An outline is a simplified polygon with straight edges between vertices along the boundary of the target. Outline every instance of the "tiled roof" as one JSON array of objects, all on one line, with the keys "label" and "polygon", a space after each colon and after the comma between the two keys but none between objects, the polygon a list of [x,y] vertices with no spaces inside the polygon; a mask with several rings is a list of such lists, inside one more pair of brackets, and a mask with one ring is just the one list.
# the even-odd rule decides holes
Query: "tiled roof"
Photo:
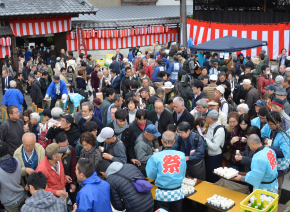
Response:
[{"label": "tiled roof", "polygon": [[[84,28],[100,28],[119,27],[138,26],[145,25],[168,24],[174,24],[179,23],[180,15],[180,5],[164,5],[162,6],[132,6],[110,7],[101,7],[98,12],[94,15],[90,14],[79,15],[79,17],[72,18],[72,22],[74,27],[76,26]],[[187,6],[187,15],[192,14],[193,6]]]},{"label": "tiled roof", "polygon": [[10,28],[10,26],[0,26],[0,36],[5,36],[12,35],[13,34]]},{"label": "tiled roof", "polygon": [[0,11],[1,17],[6,16],[20,16],[37,15],[56,14],[60,15],[64,14],[85,13],[95,13],[98,9],[91,4],[86,0],[0,0]]}]

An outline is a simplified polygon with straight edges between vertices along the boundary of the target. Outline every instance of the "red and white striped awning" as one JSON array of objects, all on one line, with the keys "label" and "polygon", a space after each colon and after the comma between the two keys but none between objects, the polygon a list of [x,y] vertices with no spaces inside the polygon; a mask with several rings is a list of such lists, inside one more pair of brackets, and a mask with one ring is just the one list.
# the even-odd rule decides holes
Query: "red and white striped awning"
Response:
[{"label": "red and white striped awning", "polygon": [[70,31],[71,29],[71,16],[62,16],[60,17],[51,17],[41,18],[19,19],[9,19],[10,26],[11,32],[12,30],[13,35],[18,36],[39,35],[46,34],[50,34],[63,32]]},{"label": "red and white striped awning", "polygon": [[11,46],[0,46],[0,59],[3,58],[5,58],[6,54],[7,55],[11,56],[10,47]]}]

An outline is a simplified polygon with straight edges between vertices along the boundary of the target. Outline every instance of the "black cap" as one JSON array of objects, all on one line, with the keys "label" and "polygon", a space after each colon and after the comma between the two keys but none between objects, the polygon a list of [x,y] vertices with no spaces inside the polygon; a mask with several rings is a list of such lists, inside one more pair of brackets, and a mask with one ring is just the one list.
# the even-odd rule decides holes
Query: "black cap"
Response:
[{"label": "black cap", "polygon": [[47,116],[51,118],[52,117],[51,114],[51,110],[48,108],[45,109],[41,112],[38,114],[41,116]]},{"label": "black cap", "polygon": [[8,154],[8,147],[6,143],[2,141],[0,141],[0,157],[2,157]]},{"label": "black cap", "polygon": [[74,123],[74,119],[71,115],[67,114],[63,115],[60,115],[60,117],[65,118],[69,123],[73,124]]}]

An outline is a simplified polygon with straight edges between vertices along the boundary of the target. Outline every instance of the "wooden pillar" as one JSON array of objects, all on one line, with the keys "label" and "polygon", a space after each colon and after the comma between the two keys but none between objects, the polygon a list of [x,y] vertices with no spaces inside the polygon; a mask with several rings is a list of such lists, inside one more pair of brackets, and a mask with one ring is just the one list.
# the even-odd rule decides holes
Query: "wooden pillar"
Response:
[{"label": "wooden pillar", "polygon": [[267,0],[264,0],[264,11],[265,13],[267,8],[266,7]]},{"label": "wooden pillar", "polygon": [[[180,21],[182,18],[182,43],[180,44],[184,45],[185,49],[187,46],[187,17],[186,4],[186,0],[180,0],[180,14],[181,18]],[[181,23],[180,24],[181,26]]]},{"label": "wooden pillar", "polygon": [[11,37],[11,61],[16,70],[17,73],[18,71],[18,59],[16,45],[16,38],[13,34]]},{"label": "wooden pillar", "polygon": [[195,0],[193,0],[193,14],[192,18],[194,19],[195,9]]}]

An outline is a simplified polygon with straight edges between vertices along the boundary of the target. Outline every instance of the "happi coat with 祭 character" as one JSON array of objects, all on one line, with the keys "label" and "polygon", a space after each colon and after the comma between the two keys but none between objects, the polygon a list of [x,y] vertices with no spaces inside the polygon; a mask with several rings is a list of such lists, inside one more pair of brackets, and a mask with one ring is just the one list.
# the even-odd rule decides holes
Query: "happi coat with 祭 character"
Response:
[{"label": "happi coat with \u796d character", "polygon": [[277,165],[276,155],[274,151],[274,150],[264,146],[260,146],[255,152],[252,159],[251,166],[251,171],[246,174],[245,179],[246,182],[254,186],[254,190],[257,189],[265,190],[274,193],[278,193],[278,183],[277,176],[278,178]]},{"label": "happi coat with \u796d character", "polygon": [[[146,172],[149,179],[155,180],[155,185],[158,187],[155,192],[155,200],[164,202],[168,202],[177,201],[184,198],[183,191],[181,187],[182,182],[186,172],[186,161],[184,152],[174,150],[171,148],[166,147],[164,150],[153,155],[148,161],[146,167]],[[173,189],[171,190],[162,190],[164,189]]]}]

